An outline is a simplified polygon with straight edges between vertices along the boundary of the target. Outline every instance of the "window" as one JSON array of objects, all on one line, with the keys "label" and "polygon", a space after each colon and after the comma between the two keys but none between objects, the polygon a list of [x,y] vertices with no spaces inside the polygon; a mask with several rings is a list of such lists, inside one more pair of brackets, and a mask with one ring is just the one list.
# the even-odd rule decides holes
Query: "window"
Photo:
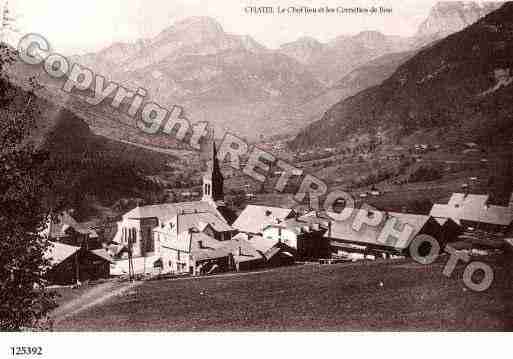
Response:
[{"label": "window", "polygon": [[147,231],[147,246],[146,250],[149,252],[153,251],[153,243],[151,239],[151,228],[148,228]]}]

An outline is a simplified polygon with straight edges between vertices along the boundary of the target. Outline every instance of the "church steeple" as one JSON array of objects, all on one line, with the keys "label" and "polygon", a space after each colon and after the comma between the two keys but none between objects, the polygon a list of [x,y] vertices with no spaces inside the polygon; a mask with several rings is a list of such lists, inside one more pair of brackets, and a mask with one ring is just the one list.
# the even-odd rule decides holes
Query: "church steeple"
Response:
[{"label": "church steeple", "polygon": [[220,168],[219,162],[217,156],[217,152],[214,138],[212,135],[211,157],[207,165],[207,170],[203,177],[203,201],[209,201],[213,202],[224,201],[224,195],[223,190],[224,180]]}]

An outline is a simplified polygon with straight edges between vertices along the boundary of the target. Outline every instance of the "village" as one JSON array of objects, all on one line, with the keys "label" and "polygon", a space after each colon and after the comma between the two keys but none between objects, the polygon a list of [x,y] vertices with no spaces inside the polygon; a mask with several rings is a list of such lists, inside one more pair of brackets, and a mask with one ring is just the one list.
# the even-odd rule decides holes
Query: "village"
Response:
[{"label": "village", "polygon": [[453,193],[448,202],[434,204],[428,214],[401,212],[389,212],[362,208],[354,210],[350,218],[342,221],[326,211],[249,204],[237,215],[225,204],[224,179],[213,143],[207,169],[202,178],[202,199],[195,201],[137,206],[122,215],[115,227],[113,238],[107,242],[92,225],[77,222],[69,212],[63,212],[51,220],[42,234],[53,244],[46,255],[52,265],[47,272],[48,283],[58,286],[78,286],[85,283],[117,277],[130,279],[167,278],[204,276],[229,272],[252,271],[304,263],[328,264],[346,262],[405,259],[411,256],[410,245],[418,235],[430,235],[443,249],[448,245],[458,251],[479,255],[498,252],[508,246],[508,238],[513,228],[513,193],[507,207],[490,204],[490,195],[470,193],[466,187],[461,193]]}]

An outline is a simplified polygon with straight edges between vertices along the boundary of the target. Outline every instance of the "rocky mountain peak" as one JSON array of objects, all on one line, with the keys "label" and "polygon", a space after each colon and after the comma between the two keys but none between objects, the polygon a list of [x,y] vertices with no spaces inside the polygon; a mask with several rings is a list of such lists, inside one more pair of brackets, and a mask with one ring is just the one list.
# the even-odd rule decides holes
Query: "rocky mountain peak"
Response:
[{"label": "rocky mountain peak", "polygon": [[299,38],[295,41],[280,45],[280,52],[281,52],[303,64],[309,63],[320,54],[323,49],[323,44],[317,40],[311,37],[304,36]]},{"label": "rocky mountain peak", "polygon": [[153,42],[159,42],[164,41],[169,38],[183,37],[184,38],[193,39],[197,42],[220,37],[225,34],[221,24],[211,17],[201,16],[189,17],[182,20],[178,21],[171,26],[164,30],[155,38]]},{"label": "rocky mountain peak", "polygon": [[251,52],[256,52],[267,51],[266,47],[261,44],[255,40],[255,39],[248,35],[243,35],[239,37],[242,45],[245,49]]},{"label": "rocky mountain peak", "polygon": [[420,38],[431,37],[434,35],[444,36],[459,31],[472,24],[489,13],[497,9],[502,6],[505,2],[484,2],[462,1],[440,1],[432,8],[428,17],[420,26],[415,37]]}]

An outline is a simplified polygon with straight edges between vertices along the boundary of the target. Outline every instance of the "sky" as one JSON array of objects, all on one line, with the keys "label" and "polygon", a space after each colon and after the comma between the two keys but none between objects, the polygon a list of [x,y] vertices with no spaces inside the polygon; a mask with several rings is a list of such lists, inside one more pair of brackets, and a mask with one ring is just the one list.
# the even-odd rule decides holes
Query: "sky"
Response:
[{"label": "sky", "polygon": [[[9,6],[17,18],[17,26],[21,33],[35,32],[44,35],[52,45],[53,49],[67,55],[80,54],[97,51],[116,41],[131,42],[143,38],[151,38],[178,20],[191,16],[211,16],[221,24],[226,32],[252,36],[257,41],[270,48],[275,48],[284,43],[293,41],[302,36],[311,36],[325,43],[339,35],[356,33],[366,30],[377,30],[389,35],[412,36],[416,31],[418,26],[427,16],[431,7],[435,4],[435,0],[380,1],[358,0],[216,0],[28,0],[9,0]],[[248,15],[245,10],[247,6],[279,6],[283,8],[294,6],[364,7],[379,6],[392,8],[392,14],[378,15]]]}]

